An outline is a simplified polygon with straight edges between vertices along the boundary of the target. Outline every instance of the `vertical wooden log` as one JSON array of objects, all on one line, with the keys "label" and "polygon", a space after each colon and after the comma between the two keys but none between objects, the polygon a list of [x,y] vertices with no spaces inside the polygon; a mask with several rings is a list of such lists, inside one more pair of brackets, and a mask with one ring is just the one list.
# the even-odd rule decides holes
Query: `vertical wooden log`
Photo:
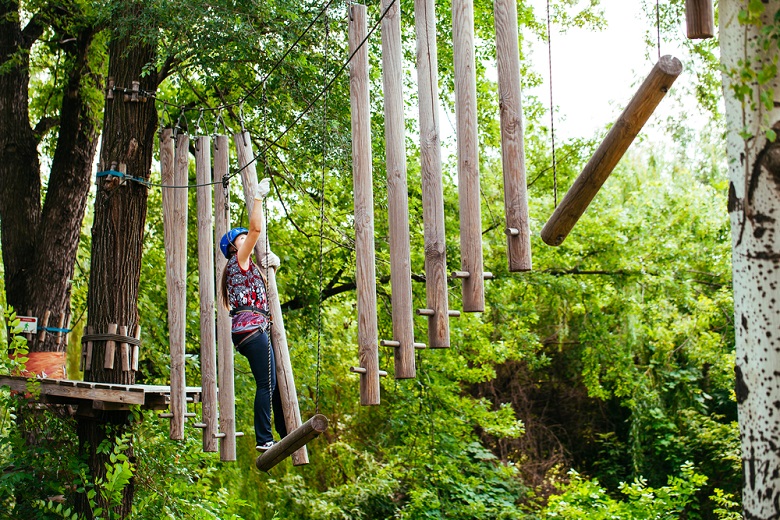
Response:
[{"label": "vertical wooden log", "polygon": [[[114,340],[107,340],[105,344],[104,369],[114,369],[115,354],[116,348],[116,344]],[[117,323],[109,323],[107,329],[107,334],[117,334]]]},{"label": "vertical wooden log", "polygon": [[[130,345],[126,342],[120,342],[121,363],[121,367],[122,371],[126,372],[130,371],[131,365],[131,360],[130,358],[131,354]],[[128,327],[125,325],[123,325],[118,327],[118,334],[123,336],[127,336],[128,331]]]},{"label": "vertical wooden log", "polygon": [[[267,292],[272,318],[271,339],[276,361],[277,383],[280,392],[286,428],[290,433],[302,425],[296,389],[289,354],[286,334],[274,269],[265,270],[268,279]],[[237,150],[239,168],[243,168],[242,173],[242,182],[246,199],[247,211],[251,213],[255,201],[254,196],[257,185],[257,176],[249,132],[234,134],[234,140]],[[255,248],[255,254],[258,262],[262,262],[262,258],[271,251],[267,233],[267,223],[264,218],[261,234]],[[292,458],[294,465],[308,464],[308,455],[305,446],[293,453]]]},{"label": "vertical wooden log", "polygon": [[449,329],[446,252],[446,242],[444,222],[444,206],[441,164],[440,135],[438,116],[439,105],[438,82],[438,70],[435,15],[435,0],[415,0],[415,19],[417,43],[417,64],[421,163],[427,307],[434,312],[428,318],[429,348],[445,348],[450,346]]},{"label": "vertical wooden log", "polygon": [[548,245],[555,246],[560,245],[577,222],[643,126],[682,71],[682,63],[676,58],[668,55],[662,57],[642,84],[596,151],[572,185],[542,230],[541,237]]},{"label": "vertical wooden log", "polygon": [[48,327],[48,323],[51,315],[51,310],[46,310],[42,319],[39,326],[38,339],[39,344],[43,344],[45,342],[47,334],[46,328]]},{"label": "vertical wooden log", "polygon": [[[171,407],[170,439],[183,440],[183,435],[186,406],[185,381],[186,289],[186,250],[187,190],[183,188],[162,188],[165,251],[166,257],[166,278],[168,285],[168,305],[169,339],[171,355]],[[170,129],[164,129],[161,139],[161,172],[163,185],[176,186],[186,185],[188,180],[188,151],[189,139],[184,135],[179,135],[174,144]]]},{"label": "vertical wooden log", "polygon": [[349,28],[349,49],[352,56],[350,67],[350,92],[352,131],[352,144],[355,237],[356,245],[356,269],[358,332],[360,366],[367,370],[360,377],[360,395],[361,405],[378,405],[380,401],[380,392],[378,354],[378,330],[377,319],[373,197],[371,155],[371,139],[368,73],[368,45],[362,44],[367,32],[366,6],[358,4],[352,4]]},{"label": "vertical wooden log", "polygon": [[206,426],[202,429],[203,439],[203,452],[215,452],[219,449],[216,437],[218,420],[217,399],[217,381],[216,377],[217,365],[215,340],[215,312],[214,255],[212,189],[208,184],[212,181],[211,168],[211,146],[209,137],[201,136],[196,139],[196,169],[197,199],[198,249],[200,312],[200,343],[202,399],[202,421]]},{"label": "vertical wooden log", "polygon": [[690,39],[704,39],[713,37],[715,33],[714,20],[714,14],[712,0],[686,0],[686,19],[687,37]]},{"label": "vertical wooden log", "polygon": [[[85,371],[91,370],[93,353],[93,343],[91,340],[86,342],[86,348],[84,366],[83,370]],[[91,325],[86,327],[87,335],[94,335],[94,329]]]},{"label": "vertical wooden log", "polygon": [[515,0],[494,0],[494,11],[501,133],[502,145],[502,165],[503,171],[508,263],[510,272],[527,271],[532,270],[532,264],[523,136],[522,101],[518,39],[517,8]]},{"label": "vertical wooden log", "polygon": [[[234,365],[234,353],[231,336],[231,321],[226,305],[220,302],[216,306],[217,323],[216,334],[218,349],[218,376],[219,430],[226,435],[220,438],[220,461],[236,461]],[[215,244],[228,231],[230,218],[227,194],[222,184],[215,184],[214,189],[215,211]],[[229,145],[228,136],[218,135],[215,140],[213,153],[214,159],[214,180],[220,180],[229,172]],[[215,249],[217,279],[220,284],[227,261],[221,253]],[[220,294],[220,287],[216,294]]]},{"label": "vertical wooden log", "polygon": [[64,313],[59,316],[57,327],[57,329],[58,329],[55,336],[55,342],[59,345],[61,341],[62,337],[62,332],[64,325],[65,319],[65,315]]},{"label": "vertical wooden log", "polygon": [[[132,354],[132,360],[131,369],[136,372],[139,370],[139,366],[140,346],[138,345],[133,345]],[[140,340],[141,334],[141,325],[136,325],[134,336],[135,339]]]},{"label": "vertical wooden log", "polygon": [[470,274],[462,279],[462,303],[464,312],[484,312],[484,290],[479,168],[475,65],[474,50],[474,10],[472,0],[452,0],[454,77],[455,81],[455,106],[456,120],[460,222],[461,269]]},{"label": "vertical wooden log", "polygon": [[394,0],[382,0],[382,11],[387,13],[382,21],[382,61],[385,125],[386,158],[388,201],[393,337],[399,344],[394,350],[395,379],[414,378],[416,374],[413,321],[408,196],[403,95],[403,82],[400,3]]}]

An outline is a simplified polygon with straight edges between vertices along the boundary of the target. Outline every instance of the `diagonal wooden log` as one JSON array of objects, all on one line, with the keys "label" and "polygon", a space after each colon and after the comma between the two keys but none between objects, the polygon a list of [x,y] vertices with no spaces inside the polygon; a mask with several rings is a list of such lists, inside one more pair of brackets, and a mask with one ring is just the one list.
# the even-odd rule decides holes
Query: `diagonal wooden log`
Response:
[{"label": "diagonal wooden log", "polygon": [[680,61],[672,56],[667,55],[662,57],[642,84],[596,151],[572,185],[542,230],[541,237],[547,245],[556,246],[561,244],[577,222],[646,122],[681,72],[683,67]]},{"label": "diagonal wooden log", "polygon": [[316,414],[311,418],[298,428],[291,432],[279,442],[256,459],[256,466],[258,470],[267,472],[286,458],[292,453],[304,448],[307,443],[318,436],[326,430],[328,425],[328,420],[323,414]]}]

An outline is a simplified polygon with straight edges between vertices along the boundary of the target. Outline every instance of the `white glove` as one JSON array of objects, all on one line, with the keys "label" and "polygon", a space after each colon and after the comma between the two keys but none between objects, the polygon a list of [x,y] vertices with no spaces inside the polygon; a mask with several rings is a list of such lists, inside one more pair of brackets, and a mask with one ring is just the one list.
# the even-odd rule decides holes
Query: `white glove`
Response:
[{"label": "white glove", "polygon": [[280,265],[280,257],[272,252],[268,252],[261,261],[261,266],[264,268],[271,268],[277,269]]},{"label": "white glove", "polygon": [[255,198],[257,200],[263,200],[267,196],[270,191],[270,182],[269,178],[263,178],[258,184],[256,189]]}]

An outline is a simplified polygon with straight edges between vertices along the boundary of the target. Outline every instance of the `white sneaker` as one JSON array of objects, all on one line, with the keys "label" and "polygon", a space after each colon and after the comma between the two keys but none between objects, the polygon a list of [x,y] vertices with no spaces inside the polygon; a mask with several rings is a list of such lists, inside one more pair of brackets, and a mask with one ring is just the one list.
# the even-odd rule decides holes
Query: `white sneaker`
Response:
[{"label": "white sneaker", "polygon": [[265,443],[266,444],[258,445],[256,446],[256,450],[262,452],[266,451],[275,445],[275,443],[273,440]]}]

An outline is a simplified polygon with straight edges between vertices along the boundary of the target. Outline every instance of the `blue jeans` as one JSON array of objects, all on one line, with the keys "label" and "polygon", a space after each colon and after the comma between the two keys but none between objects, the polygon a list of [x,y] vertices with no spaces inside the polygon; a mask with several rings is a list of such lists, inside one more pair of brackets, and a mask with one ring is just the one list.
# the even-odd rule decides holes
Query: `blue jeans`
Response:
[{"label": "blue jeans", "polygon": [[[281,399],[276,382],[276,369],[274,355],[267,333],[263,332],[257,334],[237,347],[238,352],[247,358],[256,383],[256,390],[254,402],[254,424],[257,446],[273,440],[271,429],[271,409],[273,407],[274,425],[281,438],[287,435],[281,403]],[[233,334],[232,338],[234,345],[238,345],[246,336],[246,334]]]}]

